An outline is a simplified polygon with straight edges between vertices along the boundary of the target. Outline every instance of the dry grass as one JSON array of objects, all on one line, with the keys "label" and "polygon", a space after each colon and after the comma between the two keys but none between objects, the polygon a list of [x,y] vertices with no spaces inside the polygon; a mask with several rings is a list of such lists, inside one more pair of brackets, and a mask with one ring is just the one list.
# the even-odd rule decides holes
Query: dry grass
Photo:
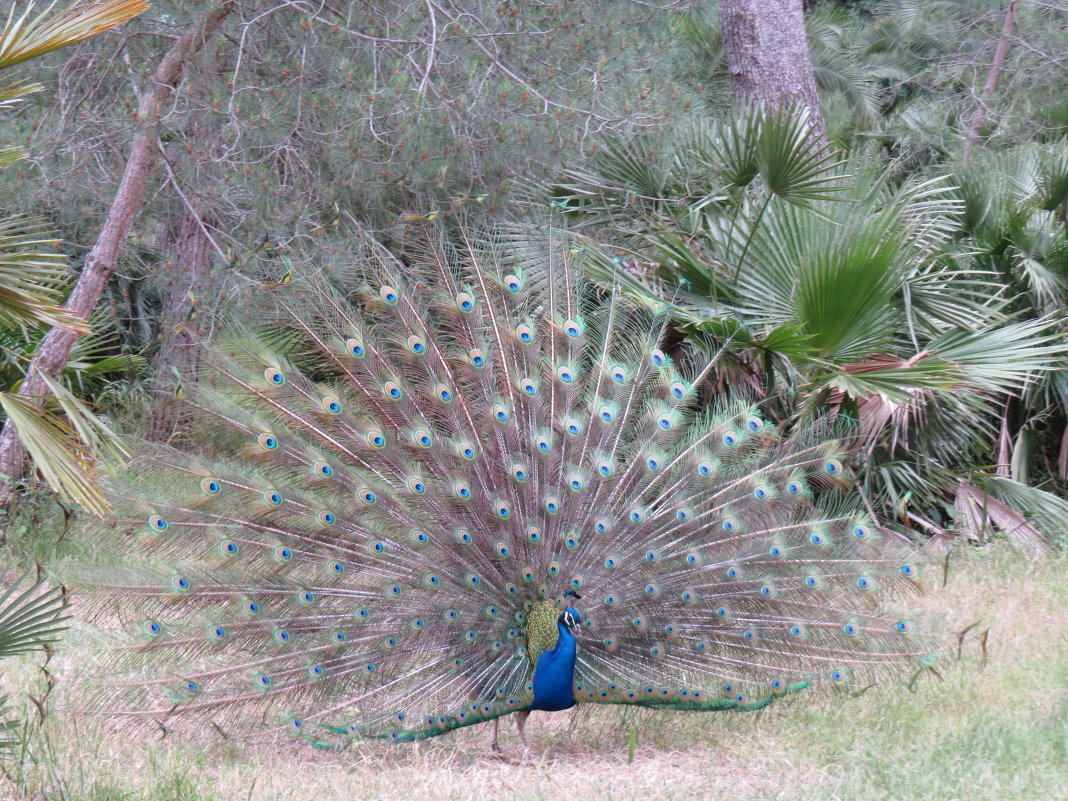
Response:
[{"label": "dry grass", "polygon": [[[0,791],[0,798],[141,801],[337,799],[620,799],[902,799],[1068,799],[1068,565],[1064,558],[1032,562],[1001,546],[955,557],[946,588],[933,587],[922,603],[944,616],[949,650],[939,669],[944,680],[924,680],[910,691],[903,683],[877,688],[857,698],[805,693],[755,714],[685,714],[603,709],[531,717],[532,755],[520,765],[487,758],[488,726],[418,744],[361,746],[342,753],[324,753],[287,743],[247,745],[231,741],[133,740],[115,733],[106,721],[76,721],[57,712],[32,733],[28,756]],[[80,691],[76,675],[87,656],[70,637],[65,644],[54,699],[59,710]],[[506,750],[518,755],[514,726],[502,725]],[[637,727],[639,741],[632,764],[626,761],[630,728]],[[963,639],[962,659],[957,662],[955,632],[979,622]],[[28,667],[9,676],[9,686],[31,675]],[[978,634],[990,628],[985,659]]]}]

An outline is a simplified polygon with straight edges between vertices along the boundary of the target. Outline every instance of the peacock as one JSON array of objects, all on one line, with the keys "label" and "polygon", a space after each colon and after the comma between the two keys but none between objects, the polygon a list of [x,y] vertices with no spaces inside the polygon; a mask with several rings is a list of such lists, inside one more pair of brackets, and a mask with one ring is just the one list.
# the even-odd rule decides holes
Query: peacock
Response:
[{"label": "peacock", "polygon": [[184,390],[186,436],[175,446],[132,441],[130,460],[110,477],[111,525],[129,558],[95,579],[100,611],[118,611],[126,638],[110,652],[109,709],[168,727],[184,719],[226,730],[287,731],[321,748],[370,739],[412,742],[492,720],[495,750],[499,718],[514,713],[525,745],[524,721],[532,711],[562,711],[579,704],[613,704],[673,710],[755,710],[814,684],[865,688],[887,667],[932,664],[932,642],[896,604],[916,586],[917,564],[863,506],[846,463],[849,442],[827,423],[785,436],[744,393],[714,397],[708,377],[717,360],[680,344],[664,309],[586,279],[583,264],[593,250],[550,231],[534,244],[509,228],[436,222],[392,251],[369,243],[342,278],[309,274],[268,292],[272,311],[252,325],[231,325],[203,355],[200,381]]}]

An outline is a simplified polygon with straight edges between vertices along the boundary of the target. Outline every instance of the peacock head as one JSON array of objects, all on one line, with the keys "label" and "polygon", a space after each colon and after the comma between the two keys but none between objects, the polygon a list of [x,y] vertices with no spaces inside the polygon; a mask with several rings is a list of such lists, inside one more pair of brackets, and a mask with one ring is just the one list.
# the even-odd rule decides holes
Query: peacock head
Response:
[{"label": "peacock head", "polygon": [[[569,629],[574,629],[578,627],[582,624],[582,617],[580,612],[572,606],[567,606],[559,618],[559,622]],[[573,590],[569,590],[563,594],[563,599],[572,598],[581,600],[581,596]]]},{"label": "peacock head", "polygon": [[562,624],[569,629],[574,629],[581,625],[582,619],[580,612],[573,607],[569,607],[564,610],[559,619]]}]

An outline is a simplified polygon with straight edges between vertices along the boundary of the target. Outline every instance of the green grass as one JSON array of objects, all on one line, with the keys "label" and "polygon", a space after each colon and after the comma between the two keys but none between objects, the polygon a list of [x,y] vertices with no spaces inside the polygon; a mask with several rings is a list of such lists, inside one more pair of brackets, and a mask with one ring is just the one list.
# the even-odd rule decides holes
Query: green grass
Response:
[{"label": "green grass", "polygon": [[[962,548],[954,552],[945,588],[937,569],[919,605],[946,630],[947,653],[938,666],[941,679],[928,675],[909,687],[907,675],[855,697],[830,693],[801,693],[754,714],[663,713],[594,707],[571,713],[534,714],[528,727],[534,746],[525,763],[517,764],[488,758],[489,727],[477,727],[434,740],[400,746],[377,743],[328,754],[285,741],[245,743],[208,734],[198,740],[175,736],[131,738],[115,720],[72,713],[86,691],[83,678],[94,662],[84,632],[71,631],[49,667],[57,681],[46,722],[29,728],[27,752],[21,760],[7,760],[8,779],[0,785],[0,798],[105,801],[209,801],[339,799],[573,799],[577,801],[686,799],[838,801],[1068,799],[1068,561],[1063,557],[1032,561],[1002,544],[978,550]],[[93,556],[91,547],[77,537],[51,551],[39,539],[32,556],[50,559],[61,579],[74,560]],[[42,693],[40,669],[28,662],[6,666],[6,688],[17,697]],[[506,719],[501,729],[506,753],[520,755],[514,728]],[[633,763],[627,761],[630,731],[639,732]],[[958,661],[956,632],[977,623],[964,637]],[[985,656],[979,635],[989,628]],[[26,718],[36,716],[32,704],[24,703]]]}]

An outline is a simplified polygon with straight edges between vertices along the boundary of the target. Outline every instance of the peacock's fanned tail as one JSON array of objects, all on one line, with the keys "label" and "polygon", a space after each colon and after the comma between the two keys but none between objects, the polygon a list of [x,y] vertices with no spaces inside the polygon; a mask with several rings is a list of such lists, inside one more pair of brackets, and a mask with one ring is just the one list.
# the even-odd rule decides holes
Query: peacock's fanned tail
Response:
[{"label": "peacock's fanned tail", "polygon": [[279,296],[282,312],[270,335],[235,328],[207,354],[202,382],[186,395],[195,415],[191,451],[143,444],[113,483],[118,532],[136,544],[138,567],[109,572],[97,586],[127,622],[136,640],[114,654],[131,712],[159,720],[191,715],[219,725],[285,726],[315,742],[335,732],[412,741],[529,707],[533,697],[524,620],[536,603],[576,589],[583,618],[575,677],[575,700],[683,709],[752,709],[813,682],[864,683],[878,666],[923,658],[928,647],[908,619],[885,611],[885,600],[909,586],[916,570],[901,549],[884,540],[851,493],[840,442],[824,431],[781,440],[775,427],[744,401],[722,401],[702,413],[697,391],[708,365],[660,350],[666,320],[586,284],[568,249],[546,244],[541,263],[498,237],[460,232],[401,260],[379,251],[360,264],[361,278],[349,296],[319,281]]}]

